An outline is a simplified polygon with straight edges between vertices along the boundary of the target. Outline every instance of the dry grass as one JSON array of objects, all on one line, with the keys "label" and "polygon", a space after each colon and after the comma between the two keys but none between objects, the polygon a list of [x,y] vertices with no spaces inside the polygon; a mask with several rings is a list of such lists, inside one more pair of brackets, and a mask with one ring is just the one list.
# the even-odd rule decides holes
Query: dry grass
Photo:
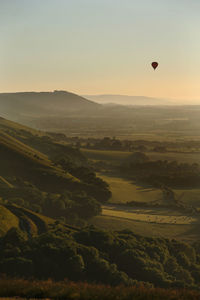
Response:
[{"label": "dry grass", "polygon": [[136,284],[135,286],[129,287],[120,286],[114,287],[102,285],[83,283],[75,283],[66,281],[60,282],[53,282],[52,280],[44,281],[31,281],[20,279],[6,279],[2,278],[0,281],[0,297],[12,297],[13,300],[16,297],[35,298],[78,300],[132,300],[130,299],[139,300],[153,300],[157,299],[168,300],[196,300],[200,299],[200,291],[181,289],[183,290],[153,288],[146,287],[142,284]]}]

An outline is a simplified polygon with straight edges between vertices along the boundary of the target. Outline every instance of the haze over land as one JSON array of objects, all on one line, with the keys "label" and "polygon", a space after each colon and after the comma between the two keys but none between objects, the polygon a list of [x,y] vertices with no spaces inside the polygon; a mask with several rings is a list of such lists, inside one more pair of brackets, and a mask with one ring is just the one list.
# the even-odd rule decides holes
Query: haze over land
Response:
[{"label": "haze over land", "polygon": [[58,0],[23,0],[11,1],[1,0],[0,5],[0,26],[1,30],[0,65],[0,297],[10,297],[81,300],[125,300],[129,299],[188,300],[200,300],[200,83],[200,41],[199,37],[200,19],[200,0],[78,0],[74,1]]},{"label": "haze over land", "polygon": [[200,100],[184,100],[157,98],[148,97],[142,96],[135,96],[108,94],[104,94],[106,95],[84,95],[82,96],[97,103],[102,104],[107,104],[112,103],[110,104],[129,105],[159,105],[157,106],[164,105],[196,105],[200,104]]}]

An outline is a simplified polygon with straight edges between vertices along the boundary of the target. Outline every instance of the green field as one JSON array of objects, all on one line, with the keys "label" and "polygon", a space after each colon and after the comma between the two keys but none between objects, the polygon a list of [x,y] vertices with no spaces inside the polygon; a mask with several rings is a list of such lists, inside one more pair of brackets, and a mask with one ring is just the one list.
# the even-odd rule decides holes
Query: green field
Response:
[{"label": "green field", "polygon": [[81,150],[87,157],[88,158],[94,160],[99,160],[106,161],[117,162],[121,161],[125,159],[131,154],[130,152],[116,151],[99,150],[81,149]]},{"label": "green field", "polygon": [[112,193],[112,197],[110,200],[111,203],[124,203],[133,201],[142,202],[150,202],[163,199],[162,198],[162,192],[158,189],[150,188],[146,188],[139,186],[135,184],[130,181],[117,177],[105,175],[98,173],[99,178],[100,177],[108,183],[110,187],[110,189]]},{"label": "green field", "polygon": [[[151,202],[155,201],[162,200],[162,191],[159,189],[142,187],[125,179],[117,177],[102,174],[98,173],[97,175],[107,182],[109,185],[112,193],[112,197],[109,202],[112,203],[124,203],[133,201],[138,202]],[[176,189],[175,192],[176,198],[187,204],[197,207],[200,207],[200,189]]]},{"label": "green field", "polygon": [[19,228],[19,221],[18,217],[5,207],[1,205],[0,206],[0,236],[5,234],[10,228],[14,227]]},{"label": "green field", "polygon": [[[141,202],[150,202],[160,200],[162,200],[162,191],[158,189],[148,188],[141,187],[127,180],[109,175],[99,174],[98,175],[109,184],[112,193],[112,197],[110,200],[110,205],[103,207],[102,216],[99,216],[92,219],[92,224],[104,229],[118,230],[127,229],[132,229],[135,233],[146,236],[164,237],[182,239],[180,240],[192,241],[200,237],[198,228],[199,224],[198,216],[193,216],[181,213],[168,209],[151,208],[151,212],[144,208],[120,206],[120,204],[132,201]],[[186,189],[184,190],[175,190],[176,198],[187,204],[197,206],[195,207],[200,207],[200,189]]]}]

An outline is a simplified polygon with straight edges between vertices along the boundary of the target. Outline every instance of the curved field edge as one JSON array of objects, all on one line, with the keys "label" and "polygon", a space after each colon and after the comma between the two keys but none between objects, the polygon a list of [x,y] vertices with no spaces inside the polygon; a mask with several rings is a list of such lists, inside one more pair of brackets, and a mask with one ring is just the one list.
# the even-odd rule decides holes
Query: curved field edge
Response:
[{"label": "curved field edge", "polygon": [[49,279],[48,281],[30,281],[23,279],[13,279],[1,278],[0,283],[0,297],[11,297],[15,300],[15,297],[34,298],[44,298],[63,299],[74,300],[72,299],[81,300],[81,299],[88,300],[108,300],[115,299],[122,300],[133,299],[137,300],[141,299],[150,300],[156,299],[169,300],[184,300],[188,299],[192,300],[196,300],[200,299],[200,291],[181,289],[178,290],[174,289],[167,289],[153,288],[141,283],[137,283],[133,286],[129,287],[121,286],[112,287],[107,285],[103,285],[84,283],[81,282],[77,283],[67,281],[55,282]]},{"label": "curved field edge", "polygon": [[5,207],[1,205],[0,206],[0,236],[4,235],[10,228],[14,227],[19,228],[19,221],[18,217],[14,214],[8,209]]},{"label": "curved field edge", "polygon": [[40,234],[47,231],[49,229],[49,225],[54,224],[55,220],[31,211],[27,209],[20,207],[16,205],[0,205],[0,236],[3,236],[7,231],[13,227],[21,229],[24,232],[29,236]]}]

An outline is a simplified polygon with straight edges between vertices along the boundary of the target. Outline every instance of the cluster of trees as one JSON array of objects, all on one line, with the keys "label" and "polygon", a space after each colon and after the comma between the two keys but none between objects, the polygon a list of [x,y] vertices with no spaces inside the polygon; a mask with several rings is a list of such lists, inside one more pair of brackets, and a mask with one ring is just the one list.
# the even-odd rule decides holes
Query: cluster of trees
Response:
[{"label": "cluster of trees", "polygon": [[186,163],[179,163],[176,161],[166,161],[168,160],[160,161],[162,160],[153,161],[148,158],[148,156],[143,153],[139,152],[135,152],[129,157],[128,161],[122,164],[120,169],[123,175],[136,180],[142,183],[149,184],[158,187],[164,185],[175,188],[187,187],[189,188],[196,187],[200,187],[200,169],[197,163],[190,164]]},{"label": "cluster of trees", "polygon": [[59,218],[68,223],[76,225],[81,225],[85,224],[85,221],[92,217],[101,214],[101,204],[93,197],[89,196],[83,191],[71,192],[66,190],[66,191],[60,194],[50,193],[45,193],[40,190],[36,187],[30,184],[26,183],[26,185],[15,187],[11,189],[6,187],[0,188],[0,194],[3,200],[0,201],[5,204],[16,204],[22,207],[24,207],[53,218]]},{"label": "cluster of trees", "polygon": [[162,153],[169,152],[190,152],[199,151],[200,147],[200,141],[187,141],[189,140],[181,141],[175,141],[177,142],[169,141],[160,141],[138,140],[130,140],[124,139],[122,140],[115,137],[94,138],[72,137],[68,137],[62,134],[49,134],[51,135],[59,140],[66,141],[71,145],[80,148],[80,147],[89,149],[106,150],[131,151],[129,152],[138,151],[149,152],[149,151]]},{"label": "cluster of trees", "polygon": [[[37,163],[38,157],[34,160],[27,158],[26,160],[23,155],[14,155],[12,151],[9,157],[12,161],[13,173],[10,165],[6,164],[5,170],[2,174],[14,188],[11,188],[4,184],[0,186],[0,196],[7,202],[17,204],[21,206],[54,218],[60,218],[74,224],[84,224],[85,220],[101,213],[101,203],[108,201],[111,195],[108,184],[98,177],[92,170],[83,154],[78,150],[66,145],[62,145],[57,143],[48,136],[36,136],[31,134],[23,135],[27,132],[21,132],[22,136],[20,135],[18,139],[44,154],[48,156],[46,163],[51,166],[46,168],[44,164]],[[2,154],[7,158],[6,154],[9,150],[5,150]],[[6,172],[9,168],[9,177]],[[16,133],[11,132],[14,136]],[[9,159],[5,159],[6,163]]]},{"label": "cluster of trees", "polygon": [[[80,180],[82,185],[75,186],[75,190],[80,192],[84,191],[90,197],[94,198],[100,202],[106,202],[111,196],[108,184],[100,178],[96,176],[95,172],[91,168],[91,167],[86,158],[79,149],[66,145],[59,144],[47,136],[40,137],[32,136],[25,140],[30,145],[43,153],[47,154],[55,166],[59,166],[64,170]],[[60,134],[54,134],[54,137]],[[55,187],[55,181],[54,184]]]},{"label": "cluster of trees", "polygon": [[59,157],[55,159],[56,164],[60,165],[63,169],[71,174],[77,178],[80,179],[83,184],[82,185],[89,196],[93,197],[98,201],[102,203],[107,201],[111,196],[111,193],[109,189],[109,185],[104,181],[100,178],[96,176],[95,172],[91,170],[92,169],[87,166],[79,165],[77,166],[70,157],[63,156],[59,156]]},{"label": "cluster of trees", "polygon": [[21,231],[11,228],[6,235],[0,238],[0,273],[16,277],[21,277],[43,279],[51,278],[57,280],[62,280],[65,278],[75,281],[84,281],[114,285],[133,285],[138,282],[145,282],[147,286],[166,287],[183,287],[198,288],[200,281],[200,244],[192,246],[178,241],[158,238],[146,238],[136,235],[132,232],[126,230],[112,233],[107,231],[103,231],[92,227],[88,227],[81,230],[75,230],[67,231],[63,227],[54,224],[51,230],[38,236],[26,238]]}]

